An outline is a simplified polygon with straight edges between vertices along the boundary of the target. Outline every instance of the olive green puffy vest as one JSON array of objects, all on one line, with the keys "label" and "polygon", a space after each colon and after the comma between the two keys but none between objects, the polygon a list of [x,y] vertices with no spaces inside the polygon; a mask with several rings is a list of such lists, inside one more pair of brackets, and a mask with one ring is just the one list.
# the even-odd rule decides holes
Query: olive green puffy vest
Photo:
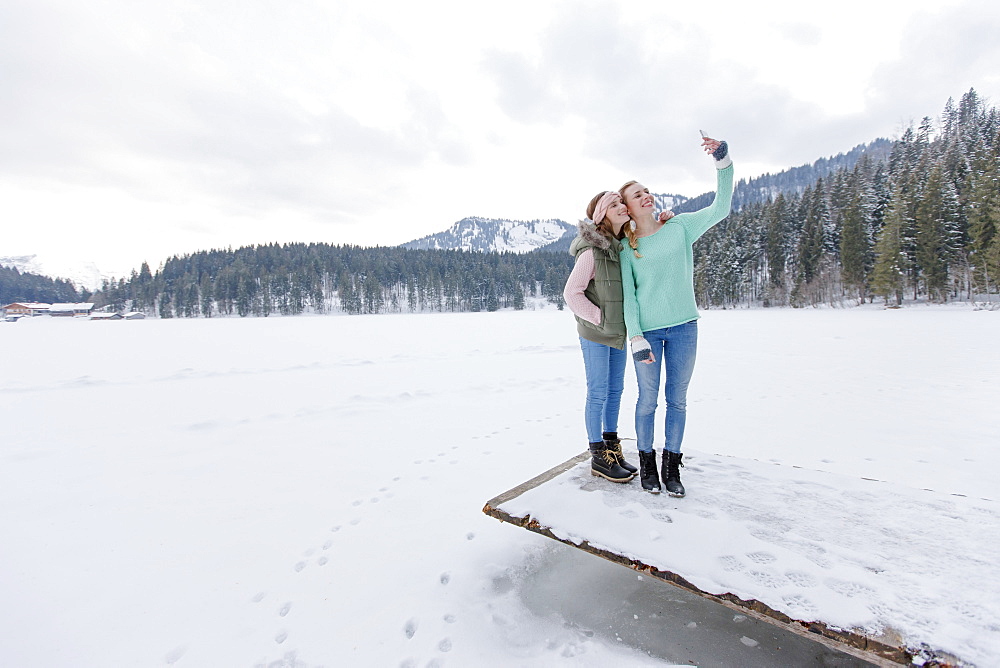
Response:
[{"label": "olive green puffy vest", "polygon": [[598,327],[576,315],[577,329],[580,336],[591,341],[619,349],[624,349],[626,340],[626,328],[624,319],[622,285],[619,252],[622,245],[616,240],[611,240],[610,248],[604,249],[596,247],[579,236],[574,242],[571,249],[575,257],[588,248],[592,249],[595,268],[595,275],[584,292],[585,296],[601,309],[601,322]]}]

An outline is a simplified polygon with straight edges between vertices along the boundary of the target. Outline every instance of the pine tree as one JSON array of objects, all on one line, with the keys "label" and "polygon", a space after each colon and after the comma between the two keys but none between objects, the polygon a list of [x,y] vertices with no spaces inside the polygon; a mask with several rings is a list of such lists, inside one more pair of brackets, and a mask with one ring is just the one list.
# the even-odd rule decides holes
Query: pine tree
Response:
[{"label": "pine tree", "polygon": [[867,230],[868,222],[865,209],[862,201],[863,197],[860,192],[856,192],[844,212],[842,218],[842,227],[840,243],[840,253],[842,268],[842,277],[846,287],[853,291],[861,303],[865,298],[867,278],[867,259],[869,250]]},{"label": "pine tree", "polygon": [[943,193],[945,187],[941,167],[933,167],[923,188],[916,210],[916,258],[920,267],[928,298],[937,301],[944,301],[946,297],[948,274],[948,257],[946,241],[945,207]]},{"label": "pine tree", "polygon": [[997,232],[1000,227],[1000,172],[995,162],[987,162],[983,160],[970,176],[970,199],[968,207],[970,262],[973,268],[973,279],[979,290],[988,292],[999,276],[992,268],[988,255],[990,249],[998,237]]},{"label": "pine tree", "polygon": [[897,305],[901,304],[906,281],[907,259],[903,249],[903,231],[909,205],[901,188],[897,188],[893,195],[875,246],[875,261],[872,276],[872,290],[888,303],[891,295]]},{"label": "pine tree", "polygon": [[785,304],[785,281],[789,250],[788,235],[788,206],[784,195],[779,194],[766,210],[763,217],[765,229],[764,250],[768,275],[770,299],[780,304]]}]

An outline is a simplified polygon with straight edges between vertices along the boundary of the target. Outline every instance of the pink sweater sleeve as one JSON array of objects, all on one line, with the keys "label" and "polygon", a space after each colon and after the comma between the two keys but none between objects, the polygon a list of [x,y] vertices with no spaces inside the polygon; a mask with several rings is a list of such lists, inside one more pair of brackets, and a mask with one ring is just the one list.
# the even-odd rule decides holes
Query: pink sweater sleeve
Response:
[{"label": "pink sweater sleeve", "polygon": [[581,318],[599,326],[601,318],[600,308],[588,299],[584,293],[588,285],[595,275],[595,268],[592,249],[588,249],[578,255],[573,269],[566,283],[563,294],[564,299],[567,305],[573,313]]}]

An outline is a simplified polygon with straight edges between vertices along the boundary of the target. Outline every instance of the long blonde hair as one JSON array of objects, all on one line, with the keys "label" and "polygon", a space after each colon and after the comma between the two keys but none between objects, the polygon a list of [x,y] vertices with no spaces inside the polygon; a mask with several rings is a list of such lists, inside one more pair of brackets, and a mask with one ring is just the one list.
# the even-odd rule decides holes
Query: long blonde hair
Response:
[{"label": "long blonde hair", "polygon": [[[636,258],[640,258],[644,257],[638,251],[638,241],[634,225],[634,221],[631,220],[622,226],[618,238],[621,239],[624,237],[628,239],[628,244],[632,248]],[[639,183],[633,180],[626,183],[619,188],[618,192],[621,197],[623,202],[625,201],[624,191],[630,186]]]}]

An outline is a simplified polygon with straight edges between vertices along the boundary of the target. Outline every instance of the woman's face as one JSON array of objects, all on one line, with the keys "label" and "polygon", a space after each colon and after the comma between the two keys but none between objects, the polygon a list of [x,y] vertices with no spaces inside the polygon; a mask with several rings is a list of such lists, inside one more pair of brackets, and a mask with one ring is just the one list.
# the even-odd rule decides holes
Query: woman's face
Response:
[{"label": "woman's face", "polygon": [[624,202],[631,218],[636,219],[644,217],[651,217],[654,212],[654,199],[647,188],[641,184],[636,183],[629,186],[624,192]]},{"label": "woman's face", "polygon": [[605,218],[610,225],[615,235],[619,233],[624,224],[630,220],[629,212],[623,201],[619,199],[608,208]]}]

